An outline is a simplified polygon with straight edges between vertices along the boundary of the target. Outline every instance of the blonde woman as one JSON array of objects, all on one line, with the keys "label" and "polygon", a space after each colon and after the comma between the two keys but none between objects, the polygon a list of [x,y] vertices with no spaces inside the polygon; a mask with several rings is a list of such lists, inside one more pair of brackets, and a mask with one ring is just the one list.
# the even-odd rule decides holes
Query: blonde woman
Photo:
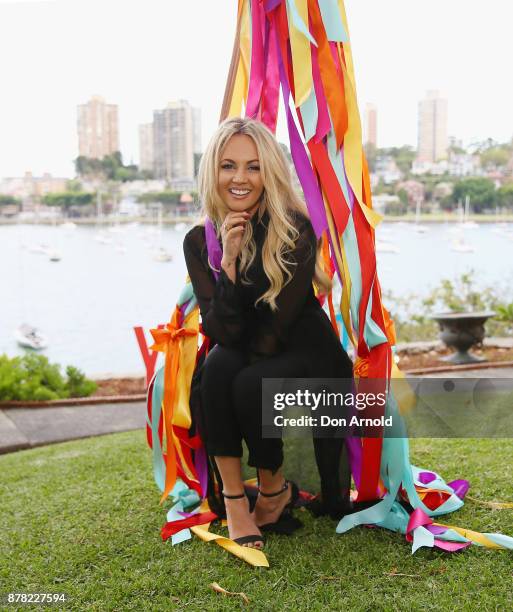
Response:
[{"label": "blonde woman", "polygon": [[[313,377],[352,377],[352,364],[314,293],[313,282],[323,293],[329,290],[331,281],[323,271],[316,238],[305,206],[294,190],[287,161],[272,133],[260,123],[253,120],[236,118],[227,120],[217,129],[200,162],[199,187],[205,220],[189,231],[184,240],[184,252],[188,271],[200,309],[203,329],[211,342],[208,356],[198,362],[191,391],[191,406],[217,476],[221,481],[230,537],[241,545],[263,548],[262,530],[288,531],[280,528],[289,518],[298,496],[297,486],[284,478],[281,468],[283,461],[282,439],[262,439],[261,388],[262,378]],[[321,484],[324,513],[342,514],[348,502],[349,483],[341,481],[343,439],[316,439],[314,443]],[[257,469],[259,488],[254,511],[250,512],[241,474],[242,440],[247,444],[249,465]],[[223,250],[219,267],[212,261],[212,243],[208,243],[208,228]]]}]

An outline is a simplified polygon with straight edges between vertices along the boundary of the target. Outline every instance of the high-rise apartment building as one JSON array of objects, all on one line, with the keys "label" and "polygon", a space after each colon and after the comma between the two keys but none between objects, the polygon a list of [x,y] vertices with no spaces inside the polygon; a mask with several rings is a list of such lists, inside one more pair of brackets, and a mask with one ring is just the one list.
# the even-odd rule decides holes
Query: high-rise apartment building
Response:
[{"label": "high-rise apartment building", "polygon": [[201,120],[201,108],[192,108],[193,118],[193,150],[194,154],[202,154],[202,143]]},{"label": "high-rise apartment building", "polygon": [[418,161],[423,162],[434,163],[447,158],[448,140],[448,123],[447,100],[441,97],[438,91],[428,91],[425,98],[419,102],[418,125]]},{"label": "high-rise apartment building", "polygon": [[181,100],[168,103],[166,108],[154,111],[153,120],[154,150],[154,176],[158,179],[164,179],[177,185],[190,183],[194,182],[194,155],[195,149],[198,144],[194,126],[194,110],[187,101]]},{"label": "high-rise apartment building", "polygon": [[78,105],[77,123],[78,133],[78,141],[79,155],[91,158],[100,159],[119,150],[119,139],[118,106],[113,104],[108,104],[101,96],[94,96],[85,104]]},{"label": "high-rise apartment building", "polygon": [[154,173],[154,142],[153,123],[139,125],[139,151],[140,155],[139,166],[140,170],[146,170]]},{"label": "high-rise apartment building", "polygon": [[377,107],[372,104],[366,104],[365,109],[364,115],[363,134],[363,144],[365,145],[370,144],[377,148]]}]

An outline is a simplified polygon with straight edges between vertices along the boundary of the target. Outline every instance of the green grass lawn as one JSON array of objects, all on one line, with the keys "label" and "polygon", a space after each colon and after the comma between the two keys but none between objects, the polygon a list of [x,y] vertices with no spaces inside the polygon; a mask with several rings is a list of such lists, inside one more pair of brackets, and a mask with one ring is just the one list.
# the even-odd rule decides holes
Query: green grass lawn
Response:
[{"label": "green grass lawn", "polygon": [[[458,610],[463,609],[504,610],[513,608],[513,552],[487,550],[476,546],[455,555],[436,550],[421,549],[412,557],[410,544],[401,535],[379,529],[359,528],[341,536],[335,533],[336,522],[326,519],[313,520],[307,512],[299,512],[306,526],[292,537],[270,536],[265,547],[271,567],[255,569],[211,543],[207,544],[196,539],[173,547],[170,542],[163,543],[159,534],[166,517],[151,475],[150,455],[143,432],[130,432],[41,448],[0,457],[1,528],[0,533],[0,592],[65,592],[71,599],[65,610],[228,610],[244,608],[254,610]],[[412,462],[422,467],[436,469],[446,480],[466,476],[471,482],[470,494],[480,499],[510,501],[513,497],[511,474],[512,440],[416,440],[412,441]],[[447,523],[479,530],[513,535],[513,510],[491,510],[468,501],[462,510],[446,518]],[[251,601],[247,607],[240,597],[226,597],[214,592],[209,586],[213,581],[230,591],[243,591]]]}]

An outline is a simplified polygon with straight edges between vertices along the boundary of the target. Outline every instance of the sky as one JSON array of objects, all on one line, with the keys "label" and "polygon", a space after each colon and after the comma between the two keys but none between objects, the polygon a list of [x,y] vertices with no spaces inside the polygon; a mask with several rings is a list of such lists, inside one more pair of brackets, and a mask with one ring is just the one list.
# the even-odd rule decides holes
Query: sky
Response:
[{"label": "sky", "polygon": [[[0,177],[19,176],[29,170],[38,175],[48,171],[55,176],[73,176],[73,159],[77,156],[76,107],[96,93],[119,105],[121,150],[125,161],[138,162],[138,125],[152,120],[152,110],[165,107],[169,100],[186,99],[202,109],[202,129],[204,145],[217,125],[235,30],[237,0],[0,0],[0,86]],[[368,101],[378,106],[378,146],[416,145],[418,102],[428,89],[438,89],[449,99],[449,134],[467,142],[492,138],[503,142],[513,137],[513,86],[511,78],[513,2],[502,0],[345,0],[355,65],[360,109]],[[288,142],[282,114],[278,129],[278,139]]]}]

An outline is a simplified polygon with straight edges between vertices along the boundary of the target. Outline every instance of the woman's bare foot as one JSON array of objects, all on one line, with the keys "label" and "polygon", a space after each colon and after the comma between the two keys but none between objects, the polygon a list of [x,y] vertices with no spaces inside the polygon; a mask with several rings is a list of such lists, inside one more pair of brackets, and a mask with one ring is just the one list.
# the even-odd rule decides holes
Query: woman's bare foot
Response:
[{"label": "woman's bare foot", "polygon": [[[229,535],[232,540],[247,536],[261,536],[261,532],[256,525],[253,517],[249,511],[249,503],[245,494],[243,497],[235,499],[225,498],[225,505],[227,517]],[[240,544],[241,545],[262,550],[264,545],[263,540],[258,541]]]},{"label": "woman's bare foot", "polygon": [[[255,523],[258,526],[274,523],[279,519],[285,507],[290,501],[292,497],[292,486],[286,481],[281,484],[282,490],[280,494],[270,497],[259,494],[257,500],[254,511]],[[271,490],[264,487],[260,484],[260,492],[267,494],[272,494],[280,491],[280,487]],[[287,487],[285,488],[285,482],[287,482]]]}]

